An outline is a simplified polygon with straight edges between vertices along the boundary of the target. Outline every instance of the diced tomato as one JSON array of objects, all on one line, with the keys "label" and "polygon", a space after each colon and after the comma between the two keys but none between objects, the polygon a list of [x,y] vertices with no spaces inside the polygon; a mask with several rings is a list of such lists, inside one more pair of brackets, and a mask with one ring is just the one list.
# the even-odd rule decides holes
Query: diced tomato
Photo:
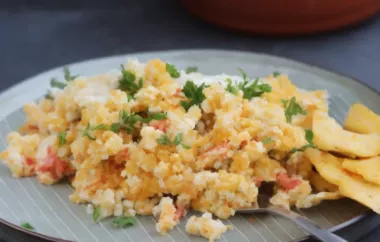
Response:
[{"label": "diced tomato", "polygon": [[35,164],[35,160],[31,158],[27,157],[25,157],[25,163],[29,166],[31,166]]},{"label": "diced tomato", "polygon": [[114,159],[116,163],[119,163],[129,160],[130,156],[129,151],[128,153],[128,148],[126,148],[122,150],[117,154],[116,154]]},{"label": "diced tomato", "polygon": [[287,191],[291,190],[300,185],[301,184],[301,180],[297,178],[293,178],[293,179],[289,177],[286,173],[277,173],[276,176],[276,181],[281,187]]},{"label": "diced tomato", "polygon": [[228,142],[225,142],[219,145],[213,146],[209,148],[205,151],[204,152],[200,157],[201,158],[205,158],[210,155],[213,155],[214,152],[222,151],[218,154],[216,155],[221,156],[223,156],[222,157],[226,155],[228,150]]},{"label": "diced tomato", "polygon": [[173,96],[176,97],[182,96],[181,95],[182,89],[181,88],[177,88],[176,91]]},{"label": "diced tomato", "polygon": [[67,166],[65,161],[59,158],[56,154],[52,153],[51,147],[49,146],[47,150],[47,155],[41,164],[37,167],[37,171],[42,172],[47,172],[51,173],[52,177],[55,179],[59,179],[63,177],[65,170]]},{"label": "diced tomato", "polygon": [[163,119],[165,120],[153,120],[148,124],[154,128],[162,131],[165,132],[169,125],[169,120],[167,119]]},{"label": "diced tomato", "polygon": [[240,143],[239,148],[239,149],[243,149],[248,143],[248,141],[246,140],[244,140]]},{"label": "diced tomato", "polygon": [[39,128],[39,127],[35,125],[28,125],[28,128],[32,130],[37,130],[38,132]]},{"label": "diced tomato", "polygon": [[180,221],[184,216],[186,213],[185,207],[181,206],[180,206],[176,209],[175,213],[175,217],[174,220],[176,221]]}]

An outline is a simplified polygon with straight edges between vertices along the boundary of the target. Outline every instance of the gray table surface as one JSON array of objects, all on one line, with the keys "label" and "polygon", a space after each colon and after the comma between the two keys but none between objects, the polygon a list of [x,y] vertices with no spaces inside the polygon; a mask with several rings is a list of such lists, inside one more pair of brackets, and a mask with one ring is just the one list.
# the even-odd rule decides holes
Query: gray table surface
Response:
[{"label": "gray table surface", "polygon": [[[291,38],[271,38],[233,33],[206,24],[190,16],[175,0],[151,0],[129,1],[125,0],[93,1],[88,0],[66,1],[35,0],[32,4],[25,0],[11,1],[4,0],[0,4],[0,92],[26,78],[50,68],[74,62],[97,57],[144,51],[201,48],[231,49],[280,55],[324,67],[353,77],[380,91],[380,16],[355,27],[337,32],[315,36]],[[39,241],[19,234],[0,225],[0,241]],[[380,241],[380,230],[376,231],[359,241]]]}]

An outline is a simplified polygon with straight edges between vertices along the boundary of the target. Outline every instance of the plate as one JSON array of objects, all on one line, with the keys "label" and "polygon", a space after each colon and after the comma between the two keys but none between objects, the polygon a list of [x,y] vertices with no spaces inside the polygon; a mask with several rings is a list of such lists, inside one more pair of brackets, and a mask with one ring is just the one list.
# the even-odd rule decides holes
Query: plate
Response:
[{"label": "plate", "polygon": [[[14,179],[4,165],[0,165],[0,217],[4,223],[13,226],[18,226],[25,220],[35,227],[36,233],[28,232],[55,241],[63,240],[74,241],[138,241],[142,242],[181,241],[206,241],[205,239],[185,234],[185,220],[166,236],[159,235],[155,230],[155,219],[151,216],[139,216],[135,226],[124,229],[116,229],[111,226],[111,219],[102,220],[100,224],[93,224],[91,216],[86,213],[86,205],[74,205],[67,196],[73,191],[68,184],[62,183],[51,186],[40,185],[35,178]],[[291,79],[298,87],[306,89],[327,89],[330,94],[330,114],[342,124],[350,105],[358,100],[376,112],[380,114],[380,97],[378,93],[366,86],[348,77],[295,61],[270,55],[230,51],[204,50],[185,50],[181,51],[172,51],[141,53],[96,59],[68,65],[72,73],[79,73],[83,75],[89,75],[107,71],[116,68],[128,58],[137,57],[142,61],[154,58],[159,58],[175,64],[179,68],[196,65],[204,74],[235,73],[238,67],[244,69],[249,76],[264,76],[275,71],[287,73]],[[236,215],[223,222],[233,225],[234,229],[224,234],[221,241],[244,241],[267,242],[298,241],[308,236],[305,232],[284,218],[261,214],[250,216]],[[15,129],[25,121],[25,115],[20,107],[26,102],[35,100],[43,96],[49,86],[49,80],[53,77],[62,77],[62,66],[28,79],[0,94],[0,107],[2,111],[0,115],[0,150],[4,149],[7,132]],[[368,209],[361,205],[348,199],[344,199],[337,201],[329,201],[311,209],[297,210],[302,214],[310,218],[322,227],[334,230],[344,227],[361,219],[368,213]]]}]

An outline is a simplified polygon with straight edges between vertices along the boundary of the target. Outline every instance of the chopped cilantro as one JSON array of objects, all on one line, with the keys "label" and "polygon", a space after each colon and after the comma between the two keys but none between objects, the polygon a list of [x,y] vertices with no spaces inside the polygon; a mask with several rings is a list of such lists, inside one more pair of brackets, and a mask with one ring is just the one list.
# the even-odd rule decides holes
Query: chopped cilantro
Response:
[{"label": "chopped cilantro", "polygon": [[147,116],[148,117],[144,119],[143,122],[148,123],[153,120],[163,120],[167,118],[167,114],[165,113],[160,112],[154,113],[149,113],[148,111]]},{"label": "chopped cilantro", "polygon": [[95,223],[99,222],[100,218],[100,209],[101,208],[97,207],[96,208],[95,207],[92,215],[93,221]]},{"label": "chopped cilantro", "polygon": [[125,129],[130,135],[133,131],[136,123],[139,122],[148,123],[153,120],[162,120],[167,118],[166,113],[160,113],[162,112],[154,113],[147,113],[147,117],[145,118],[141,117],[139,114],[133,113],[129,114],[127,111],[123,110],[119,112],[119,122],[111,124],[110,129],[112,131],[116,133],[120,131],[120,129]]},{"label": "chopped cilantro", "polygon": [[272,89],[270,85],[265,83],[259,84],[259,80],[257,79],[251,84],[250,85],[248,81],[244,81],[243,83],[239,83],[239,90],[240,88],[243,92],[244,93],[243,98],[250,100],[254,97],[258,97],[262,95],[263,93],[272,91]]},{"label": "chopped cilantro", "polygon": [[119,90],[120,88],[123,92],[124,91],[132,97],[143,87],[143,80],[144,79],[140,78],[137,84],[136,81],[136,77],[134,73],[125,69],[123,65],[121,65],[122,76],[121,77],[119,80]]},{"label": "chopped cilantro", "polygon": [[314,135],[312,131],[308,129],[306,130],[305,131],[305,138],[308,143],[308,144],[305,145],[299,148],[293,148],[291,151],[291,153],[294,153],[300,151],[304,151],[308,148],[315,148],[315,145],[313,143],[313,139]]},{"label": "chopped cilantro", "polygon": [[252,83],[247,76],[246,72],[240,68],[238,68],[238,70],[241,74],[243,79],[243,82],[232,84],[232,80],[227,80],[228,84],[229,83],[226,89],[228,91],[234,94],[238,92],[236,91],[239,90],[239,89],[243,91],[243,98],[250,100],[254,97],[258,97],[262,95],[263,93],[272,91],[272,89],[270,85],[265,83],[259,83],[259,79],[257,79]]},{"label": "chopped cilantro", "polygon": [[72,76],[68,67],[64,67],[64,71],[63,69],[64,74],[64,78],[67,82],[70,81],[71,81],[77,78],[78,76],[79,75],[73,76]]},{"label": "chopped cilantro", "polygon": [[84,131],[83,132],[83,136],[87,137],[91,140],[96,140],[96,138],[95,137],[91,135],[91,131],[99,130],[103,130],[107,129],[107,126],[103,124],[99,124],[94,126],[90,126],[89,122],[88,124]]},{"label": "chopped cilantro", "polygon": [[187,149],[191,148],[190,147],[184,144],[182,144],[181,145],[183,139],[183,135],[182,133],[178,133],[174,138],[172,142],[169,137],[165,134],[164,134],[159,138],[157,139],[157,143],[161,144],[162,145],[176,145],[174,146],[182,145],[183,148]]},{"label": "chopped cilantro", "polygon": [[164,134],[159,138],[157,139],[157,143],[158,143],[162,145],[168,145],[172,144],[172,143],[169,138],[166,134]]},{"label": "chopped cilantro", "polygon": [[260,141],[264,144],[268,144],[272,142],[274,140],[270,137],[267,137],[262,140]]},{"label": "chopped cilantro", "polygon": [[125,130],[130,134],[133,132],[135,125],[138,121],[142,121],[143,119],[142,117],[137,114],[131,113],[132,114],[128,114],[125,110],[122,110],[119,114],[119,120],[120,128],[126,129]]},{"label": "chopped cilantro", "polygon": [[226,81],[228,84],[225,90],[235,95],[239,94],[238,93],[238,89],[239,91],[238,85],[235,84],[234,86],[232,79],[228,78],[227,77]]},{"label": "chopped cilantro", "polygon": [[307,114],[305,110],[296,102],[296,99],[297,98],[293,97],[289,100],[281,99],[281,101],[285,109],[285,112],[286,122],[291,123],[292,119],[292,116],[294,116],[298,114],[306,115]]},{"label": "chopped cilantro", "polygon": [[26,228],[24,229],[34,230],[34,227],[32,226],[27,222],[22,222],[21,225],[21,227]]},{"label": "chopped cilantro", "polygon": [[114,123],[110,125],[110,130],[115,133],[118,133],[120,131],[121,127],[120,123]]},{"label": "chopped cilantro", "polygon": [[275,77],[277,77],[281,75],[281,74],[282,73],[276,71],[271,74]]},{"label": "chopped cilantro", "polygon": [[60,132],[58,135],[58,142],[59,146],[65,145],[67,141],[66,142],[66,137],[67,133],[65,132]]},{"label": "chopped cilantro", "polygon": [[199,86],[198,86],[192,81],[188,80],[182,90],[182,91],[188,99],[191,99],[188,101],[181,101],[180,103],[183,108],[187,111],[191,106],[196,105],[200,105],[202,101],[206,98],[204,94],[203,93],[203,89],[205,88],[205,84],[203,83]]},{"label": "chopped cilantro", "polygon": [[244,81],[247,81],[245,80],[249,81],[247,80],[247,75],[245,71],[243,69],[239,68],[238,69],[238,70],[242,76]]},{"label": "chopped cilantro", "polygon": [[313,134],[312,130],[307,129],[306,131],[305,129],[305,138],[308,143],[313,143],[314,134]]},{"label": "chopped cilantro", "polygon": [[181,144],[183,138],[183,134],[182,133],[178,133],[175,137],[172,143],[177,146],[177,145]]},{"label": "chopped cilantro", "polygon": [[65,88],[67,84],[64,83],[59,81],[55,78],[52,78],[50,82],[51,87],[62,89],[64,89]]},{"label": "chopped cilantro", "polygon": [[180,77],[180,73],[179,72],[174,65],[167,63],[166,64],[166,70],[172,78],[178,78]]},{"label": "chopped cilantro", "polygon": [[185,73],[189,74],[190,73],[197,72],[198,71],[198,67],[194,66],[190,66],[185,69]]},{"label": "chopped cilantro", "polygon": [[127,226],[131,226],[135,224],[135,218],[133,217],[123,216],[119,216],[113,220],[112,225],[117,228],[123,228]]},{"label": "chopped cilantro", "polygon": [[[67,85],[66,83],[58,81],[56,78],[52,78],[50,81],[51,88],[52,87],[62,89],[64,89]],[[70,73],[69,69],[66,67],[65,66],[63,70],[64,74],[64,78],[66,82],[74,80],[74,79],[79,76],[72,76]],[[55,98],[49,90],[48,92],[45,96],[46,99],[50,99],[52,100]]]}]

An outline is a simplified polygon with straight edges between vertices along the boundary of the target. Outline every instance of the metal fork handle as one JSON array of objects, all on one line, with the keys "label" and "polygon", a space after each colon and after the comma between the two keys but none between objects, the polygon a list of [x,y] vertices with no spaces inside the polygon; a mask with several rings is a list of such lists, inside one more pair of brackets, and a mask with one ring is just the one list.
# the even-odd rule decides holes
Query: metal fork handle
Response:
[{"label": "metal fork handle", "polygon": [[[302,228],[311,234],[311,236],[324,242],[347,242],[346,240],[338,236],[326,229],[324,229],[317,225],[313,222],[305,217],[292,211],[278,207],[272,206],[268,208],[262,208],[254,209],[254,212],[259,212],[274,213],[290,219],[293,221]],[[252,213],[252,209],[241,209],[243,210],[239,210],[239,212],[246,213]]]}]

